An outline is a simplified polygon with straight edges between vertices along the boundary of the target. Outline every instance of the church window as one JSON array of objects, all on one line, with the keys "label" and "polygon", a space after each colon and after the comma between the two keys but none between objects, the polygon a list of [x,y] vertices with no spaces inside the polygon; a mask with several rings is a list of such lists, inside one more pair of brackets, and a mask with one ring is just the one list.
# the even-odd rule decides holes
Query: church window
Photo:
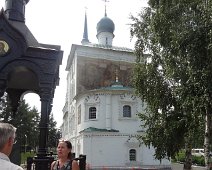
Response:
[{"label": "church window", "polygon": [[129,152],[129,160],[132,161],[136,161],[136,150],[134,149],[130,149]]},{"label": "church window", "polygon": [[89,110],[89,119],[96,119],[96,107],[90,107]]},{"label": "church window", "polygon": [[131,117],[131,106],[127,105],[124,105],[123,108],[123,117]]},{"label": "church window", "polygon": [[81,105],[79,105],[78,108],[78,124],[81,124]]}]

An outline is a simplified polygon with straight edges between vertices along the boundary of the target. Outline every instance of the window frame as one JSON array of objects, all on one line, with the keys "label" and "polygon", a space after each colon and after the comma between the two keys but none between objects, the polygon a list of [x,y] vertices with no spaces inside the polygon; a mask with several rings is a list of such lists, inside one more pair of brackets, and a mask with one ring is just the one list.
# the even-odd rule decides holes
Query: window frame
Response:
[{"label": "window frame", "polygon": [[[132,95],[134,94],[128,93],[122,93],[124,94],[120,94],[119,105],[119,120],[129,120],[136,121],[138,117],[137,118],[138,102],[136,96]],[[131,110],[130,113],[131,111],[131,115],[130,117],[126,116],[124,116],[124,106],[127,106],[128,104],[128,108],[129,106]]]},{"label": "window frame", "polygon": [[[123,118],[132,118],[132,107],[130,105],[126,104],[127,105],[123,105],[123,112],[122,115],[123,113]],[[126,112],[127,112],[127,113],[126,114]]]},{"label": "window frame", "polygon": [[[88,120],[96,120],[97,118],[97,108],[94,106],[90,106],[88,109]],[[93,117],[94,115],[95,113],[95,118]],[[92,111],[92,109],[93,109],[93,110]]]},{"label": "window frame", "polygon": [[[129,160],[130,162],[135,161],[136,161],[137,156],[137,152],[135,148],[134,150],[133,148],[129,150]],[[132,152],[133,150],[133,154]]]}]

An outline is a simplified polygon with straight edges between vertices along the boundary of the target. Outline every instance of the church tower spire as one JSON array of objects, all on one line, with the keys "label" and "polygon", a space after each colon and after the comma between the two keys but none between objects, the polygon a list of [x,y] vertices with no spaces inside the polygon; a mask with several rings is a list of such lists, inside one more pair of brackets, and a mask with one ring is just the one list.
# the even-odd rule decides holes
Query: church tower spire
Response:
[{"label": "church tower spire", "polygon": [[83,45],[90,43],[88,39],[88,34],[87,21],[87,14],[85,10],[85,16],[84,25],[84,29],[83,38],[81,42]]}]

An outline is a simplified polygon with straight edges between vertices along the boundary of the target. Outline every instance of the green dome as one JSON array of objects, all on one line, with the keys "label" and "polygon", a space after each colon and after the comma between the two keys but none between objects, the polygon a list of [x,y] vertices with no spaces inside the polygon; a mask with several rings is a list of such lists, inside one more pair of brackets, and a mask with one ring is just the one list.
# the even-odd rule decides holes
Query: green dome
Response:
[{"label": "green dome", "polygon": [[112,20],[106,16],[100,20],[97,24],[96,30],[97,28],[97,34],[99,34],[101,32],[109,32],[113,34],[114,30],[115,30],[115,26]]}]

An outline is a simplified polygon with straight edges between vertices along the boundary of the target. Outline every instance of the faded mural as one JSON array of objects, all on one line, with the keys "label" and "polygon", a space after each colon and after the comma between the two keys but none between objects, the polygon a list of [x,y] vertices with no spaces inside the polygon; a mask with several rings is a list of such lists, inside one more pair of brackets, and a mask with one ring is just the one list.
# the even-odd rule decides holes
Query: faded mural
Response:
[{"label": "faded mural", "polygon": [[88,90],[97,89],[105,87],[108,87],[112,85],[116,82],[116,78],[123,86],[128,86],[126,87],[132,86],[131,76],[132,74],[132,65],[128,65],[126,64],[124,65],[119,63],[117,64],[111,63],[113,62],[101,63],[100,64],[93,62],[87,62],[82,65],[78,65],[77,76],[78,77],[77,82],[78,86],[77,93],[81,93],[84,91]]}]

